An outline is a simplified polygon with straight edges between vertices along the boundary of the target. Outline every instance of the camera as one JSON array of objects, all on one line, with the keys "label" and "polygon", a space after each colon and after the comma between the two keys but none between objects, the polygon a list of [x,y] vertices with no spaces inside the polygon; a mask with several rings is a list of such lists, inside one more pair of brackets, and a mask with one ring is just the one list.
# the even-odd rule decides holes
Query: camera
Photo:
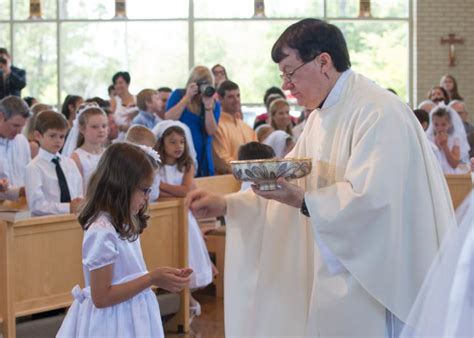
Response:
[{"label": "camera", "polygon": [[216,90],[210,83],[205,80],[199,80],[201,81],[197,81],[196,83],[198,87],[198,93],[202,94],[202,95],[207,97],[211,97],[215,94]]}]

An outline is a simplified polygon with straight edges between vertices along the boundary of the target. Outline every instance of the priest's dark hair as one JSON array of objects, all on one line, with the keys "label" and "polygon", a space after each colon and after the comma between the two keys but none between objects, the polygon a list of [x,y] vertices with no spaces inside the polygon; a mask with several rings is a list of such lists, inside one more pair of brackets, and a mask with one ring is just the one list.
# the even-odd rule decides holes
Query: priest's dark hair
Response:
[{"label": "priest's dark hair", "polygon": [[278,63],[288,56],[282,49],[286,47],[297,50],[300,58],[304,62],[309,62],[322,53],[327,53],[331,56],[334,66],[338,72],[343,72],[351,67],[351,63],[345,39],[340,29],[336,26],[317,19],[307,18],[293,24],[286,29],[276,41],[272,49],[271,55],[274,62]]}]

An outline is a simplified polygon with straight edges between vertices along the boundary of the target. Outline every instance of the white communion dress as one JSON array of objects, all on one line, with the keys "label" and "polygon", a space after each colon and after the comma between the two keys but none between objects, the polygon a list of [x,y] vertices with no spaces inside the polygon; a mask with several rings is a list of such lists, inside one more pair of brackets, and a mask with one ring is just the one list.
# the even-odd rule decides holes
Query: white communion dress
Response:
[{"label": "white communion dress", "polygon": [[133,280],[147,273],[139,239],[132,242],[121,239],[109,219],[107,214],[103,213],[98,219],[91,224],[88,230],[84,233],[82,258],[86,287],[82,290],[77,284],[72,291],[74,301],[67,314],[58,333],[57,337],[152,337],[164,337],[159,307],[156,296],[151,289],[146,289],[133,297],[121,303],[106,308],[96,308],[92,301],[90,287],[90,272],[114,263],[112,284],[117,285]]},{"label": "white communion dress", "polygon": [[103,152],[99,154],[90,153],[80,148],[78,148],[73,152],[77,154],[81,163],[83,174],[83,190],[85,195],[88,183],[92,174],[96,169],[101,156]]},{"label": "white communion dress", "polygon": [[[193,269],[193,273],[191,275],[191,280],[189,285],[190,289],[204,287],[212,282],[212,264],[210,260],[206,245],[196,220],[190,211],[188,211],[188,259],[189,267]],[[164,165],[160,170],[161,181],[173,185],[182,185],[184,173],[179,171],[176,165]]]}]

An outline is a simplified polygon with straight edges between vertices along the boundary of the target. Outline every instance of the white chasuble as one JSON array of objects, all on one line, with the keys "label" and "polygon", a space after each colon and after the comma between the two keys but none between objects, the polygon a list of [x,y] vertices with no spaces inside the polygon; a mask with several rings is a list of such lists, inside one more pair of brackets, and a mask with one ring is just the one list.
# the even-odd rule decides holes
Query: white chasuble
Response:
[{"label": "white chasuble", "polygon": [[225,275],[225,321],[226,337],[260,336],[319,337],[385,337],[387,311],[406,323],[409,311],[447,228],[454,224],[454,215],[447,185],[423,131],[411,110],[395,96],[364,77],[349,70],[342,74],[326,100],[323,108],[312,113],[294,149],[287,157],[313,157],[313,171],[306,177],[294,182],[305,189],[305,199],[311,218],[301,215],[299,210],[274,201],[267,201],[248,191],[227,196],[227,221]]}]

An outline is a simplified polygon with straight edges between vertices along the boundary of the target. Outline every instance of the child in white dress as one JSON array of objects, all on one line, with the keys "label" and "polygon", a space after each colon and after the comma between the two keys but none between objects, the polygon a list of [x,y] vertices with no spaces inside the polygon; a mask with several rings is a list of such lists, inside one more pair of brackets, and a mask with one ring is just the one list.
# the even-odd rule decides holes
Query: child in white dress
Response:
[{"label": "child in white dress", "polygon": [[469,162],[469,153],[470,147],[468,143],[464,127],[458,113],[451,108],[443,104],[441,104],[433,109],[430,113],[430,124],[426,132],[430,141],[436,145],[439,151],[438,156],[442,169],[445,174],[461,174],[470,171]]},{"label": "child in white dress", "polygon": [[83,178],[84,192],[86,192],[89,180],[98,163],[101,156],[104,151],[104,146],[107,140],[108,132],[108,119],[106,114],[99,106],[92,104],[88,104],[80,108],[73,123],[73,127],[69,136],[73,142],[74,135],[77,135],[76,148],[71,155],[71,159],[75,162]]},{"label": "child in white dress", "polygon": [[[157,130],[158,141],[157,142],[157,148],[162,160],[160,171],[161,184],[160,182],[160,196],[185,197],[190,190],[195,189],[195,185],[193,177],[195,172],[193,161],[189,154],[185,132],[181,122],[168,120],[159,123]],[[190,289],[194,289],[204,287],[212,282],[213,274],[213,267],[209,257],[208,251],[198,224],[191,212],[188,212],[188,223],[189,227],[188,234],[188,239],[189,265],[193,270],[190,283]],[[200,310],[199,303],[191,297],[191,310],[193,315],[200,315]]]},{"label": "child in white dress", "polygon": [[97,169],[91,177],[90,188],[87,193],[83,207],[78,219],[84,231],[82,260],[85,280],[85,289],[75,286],[72,292],[75,299],[56,337],[164,337],[159,307],[156,296],[150,288],[154,285],[172,292],[180,292],[189,282],[191,269],[179,269],[163,267],[147,271],[141,249],[139,236],[147,225],[148,216],[144,213],[147,207],[150,188],[159,157],[151,148],[141,147],[126,143],[117,143],[109,147],[101,158]]}]

